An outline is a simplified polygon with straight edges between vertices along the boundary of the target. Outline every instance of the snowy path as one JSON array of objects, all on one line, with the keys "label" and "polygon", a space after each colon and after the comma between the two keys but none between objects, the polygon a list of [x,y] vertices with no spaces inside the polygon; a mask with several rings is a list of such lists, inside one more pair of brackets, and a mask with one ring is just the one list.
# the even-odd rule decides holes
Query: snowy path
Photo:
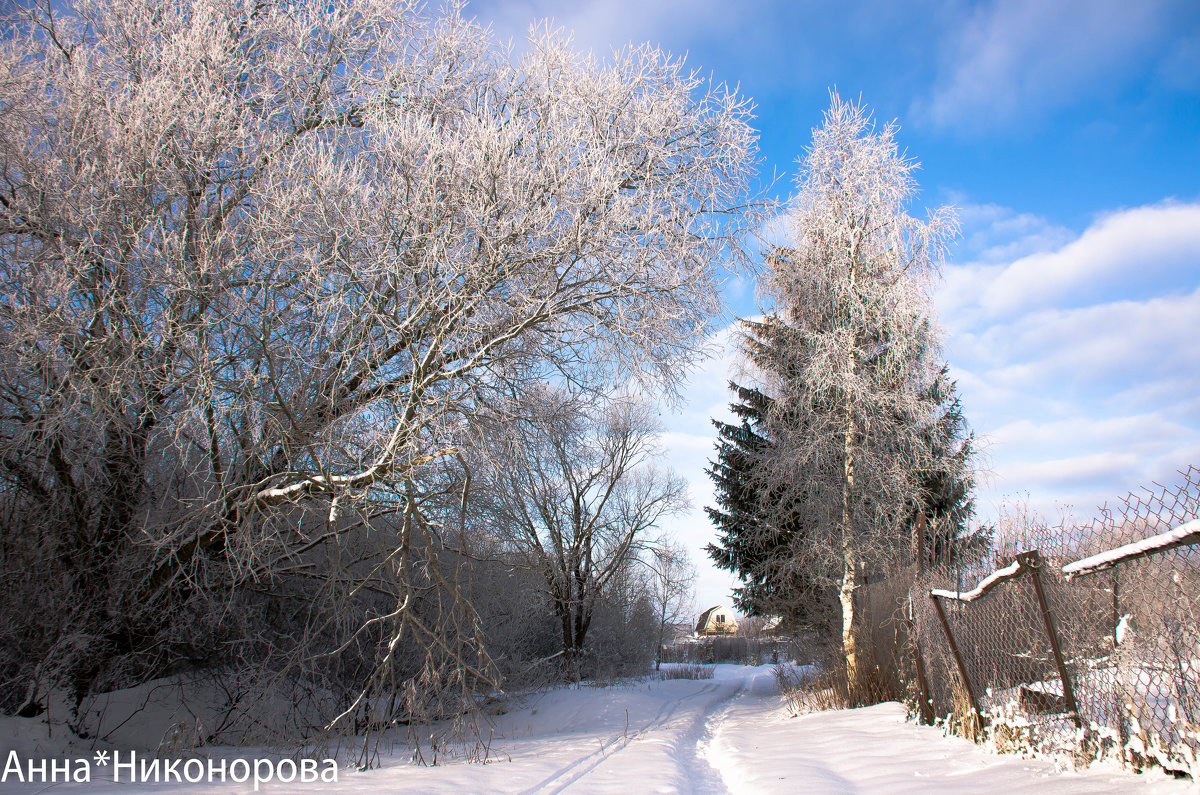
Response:
[{"label": "snowy path", "polygon": [[918,726],[906,720],[904,707],[894,702],[856,710],[831,711],[790,718],[778,706],[778,697],[771,694],[734,703],[715,736],[711,750],[730,793],[964,793],[995,793],[1006,795],[1021,793],[1196,793],[1196,789],[1188,783],[1169,779],[1160,773],[1138,776],[1116,768],[1098,767],[1081,772],[1059,771],[1053,762],[991,753],[964,739],[944,736],[940,729]]},{"label": "snowy path", "polygon": [[[670,680],[630,686],[553,691],[538,697],[534,703],[498,719],[495,730],[505,739],[492,745],[494,762],[481,766],[448,765],[441,768],[409,768],[360,774],[354,778],[378,777],[392,781],[405,792],[446,791],[535,793],[598,792],[693,793],[700,795],[722,795],[730,791],[709,761],[709,747],[731,709],[745,698],[755,678],[745,676],[741,667],[725,666],[713,680]],[[753,669],[766,679],[772,679],[769,669]]]},{"label": "snowy path", "polygon": [[[452,762],[434,767],[410,766],[399,749],[376,770],[364,772],[342,770],[338,785],[264,785],[261,792],[426,793],[693,793],[700,795],[755,793],[1052,793],[1197,792],[1189,783],[1169,780],[1159,774],[1138,776],[1112,769],[1059,773],[1052,762],[991,754],[964,740],[944,737],[939,730],[905,722],[902,706],[893,704],[790,718],[784,713],[771,667],[720,666],[713,680],[671,680],[602,688],[559,689],[541,694],[496,720],[489,763]],[[0,792],[229,793],[253,791],[249,785],[175,786],[94,782],[90,786],[61,784],[50,788],[0,786]]]},{"label": "snowy path", "polygon": [[[784,713],[771,667],[718,666],[716,679],[705,681],[667,681],[632,687],[557,691],[543,695],[537,704],[503,717],[496,730],[521,733],[492,746],[512,761],[427,768],[386,769],[344,778],[346,785],[361,780],[363,794],[385,785],[407,792],[613,793],[1005,793],[1055,793],[1196,792],[1190,785],[1157,775],[1138,777],[1120,770],[1094,769],[1081,773],[1057,771],[1052,762],[991,754],[965,740],[944,737],[940,730],[905,722],[903,706],[895,704],[791,718]],[[623,731],[627,713],[630,729]]]}]

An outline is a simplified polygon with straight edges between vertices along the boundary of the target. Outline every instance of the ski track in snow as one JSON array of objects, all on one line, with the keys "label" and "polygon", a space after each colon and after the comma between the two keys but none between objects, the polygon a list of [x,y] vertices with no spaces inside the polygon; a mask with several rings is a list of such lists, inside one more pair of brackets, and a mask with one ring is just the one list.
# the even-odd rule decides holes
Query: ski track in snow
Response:
[{"label": "ski track in snow", "polygon": [[[567,792],[570,786],[579,782],[602,764],[611,760],[617,754],[625,750],[630,744],[669,727],[676,714],[690,705],[697,697],[684,700],[664,702],[653,718],[634,734],[629,734],[627,730],[621,734],[611,737],[607,745],[602,744],[598,750],[572,762],[531,787],[521,791],[521,795],[549,794]],[[686,792],[698,767],[707,764],[697,758],[694,732],[685,730],[676,746],[677,753],[685,760],[683,770],[677,780],[680,792]],[[686,719],[688,724],[706,724],[710,715],[706,713]],[[697,696],[703,696],[712,692],[712,688],[705,688]],[[693,792],[709,792],[693,788]]]},{"label": "ski track in snow", "polygon": [[[1008,795],[1027,792],[1068,794],[1141,792],[1196,793],[1192,785],[1154,773],[1138,776],[1111,768],[1062,772],[1052,761],[995,755],[962,739],[944,737],[940,730],[906,722],[903,707],[895,703],[789,718],[784,709],[772,667],[719,665],[712,680],[665,680],[600,687],[564,688],[534,695],[496,719],[488,764],[452,761],[431,768],[408,764],[405,751],[384,752],[380,768],[364,772],[342,769],[338,784],[263,784],[260,793],[517,793],[525,795],[560,793],[684,793],[688,795],[740,795],[744,793],[994,793]],[[0,792],[199,793],[206,795],[253,792],[252,783],[168,784],[94,782],[87,784],[26,785],[0,784]]]}]

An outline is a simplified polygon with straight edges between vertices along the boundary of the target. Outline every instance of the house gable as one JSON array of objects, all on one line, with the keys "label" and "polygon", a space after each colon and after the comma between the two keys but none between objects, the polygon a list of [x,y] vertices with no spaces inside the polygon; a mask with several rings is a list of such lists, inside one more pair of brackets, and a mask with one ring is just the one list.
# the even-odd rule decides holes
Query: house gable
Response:
[{"label": "house gable", "polygon": [[733,614],[729,609],[722,605],[718,605],[705,610],[697,620],[696,633],[701,635],[718,634],[724,635],[733,634],[737,631],[737,624]]}]

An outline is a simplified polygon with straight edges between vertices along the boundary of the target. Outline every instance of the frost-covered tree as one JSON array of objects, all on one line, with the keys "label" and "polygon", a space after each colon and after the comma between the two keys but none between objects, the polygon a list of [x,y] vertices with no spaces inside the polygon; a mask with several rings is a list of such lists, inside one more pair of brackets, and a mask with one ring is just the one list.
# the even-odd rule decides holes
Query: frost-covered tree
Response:
[{"label": "frost-covered tree", "polygon": [[[481,464],[475,484],[483,521],[523,557],[527,567],[540,575],[542,592],[558,619],[561,627],[561,651],[569,671],[578,677],[578,664],[596,608],[617,583],[623,583],[632,566],[652,540],[650,534],[661,520],[686,507],[686,483],[669,471],[655,467],[657,428],[648,405],[632,398],[597,399],[567,388],[530,387],[506,406],[493,407],[493,419],[479,422]],[[679,572],[672,568],[671,581],[678,582]],[[668,603],[676,597],[668,592]]]},{"label": "frost-covered tree", "polygon": [[[255,647],[273,655],[292,639],[288,631],[244,645],[229,635],[231,593],[271,594],[296,584],[311,611],[303,641],[328,633],[323,655],[286,652],[288,661],[361,651],[356,688],[329,722],[350,722],[376,694],[394,691],[402,638],[433,654],[447,652],[443,610],[414,613],[443,583],[431,561],[450,537],[428,510],[454,461],[460,417],[489,396],[501,368],[550,373],[593,387],[637,377],[673,383],[716,307],[716,264],[733,254],[754,146],[747,105],[733,93],[713,88],[653,47],[630,47],[603,63],[578,56],[560,35],[540,35],[519,58],[455,12],[435,16],[396,0],[306,0],[282,5],[243,0],[79,0],[45,3],[6,21],[0,44],[0,557],[17,588],[4,588],[1,702],[36,709],[42,693],[62,685],[82,695]],[[485,675],[485,658],[461,656],[441,670],[466,682]]]},{"label": "frost-covered tree", "polygon": [[[729,384],[739,400],[730,407],[741,423],[713,422],[718,430],[717,455],[707,470],[714,484],[717,506],[705,508],[720,536],[707,550],[718,566],[734,572],[743,582],[735,591],[736,606],[748,615],[780,615],[794,626],[824,631],[829,627],[831,602],[827,579],[810,555],[812,543],[805,535],[805,521],[813,517],[804,507],[805,493],[791,484],[774,494],[757,472],[762,460],[772,454],[767,421],[772,401],[761,389]],[[976,556],[990,544],[990,531],[972,530],[968,524],[974,513],[974,434],[969,429],[946,365],[921,393],[926,419],[920,428],[929,454],[928,466],[915,473],[918,489],[896,542],[909,538],[925,556],[925,566]],[[770,371],[779,360],[776,348],[787,345],[792,331],[777,315],[760,320],[742,322],[747,358],[763,371]],[[788,511],[778,510],[782,494],[801,503]],[[785,420],[792,432],[809,418],[798,416]],[[794,472],[792,483],[805,481],[804,472]],[[771,524],[785,518],[783,525]]]},{"label": "frost-covered tree", "polygon": [[938,269],[945,242],[956,230],[952,212],[941,208],[922,222],[907,213],[915,191],[914,162],[897,151],[894,123],[876,128],[866,110],[835,95],[804,157],[793,212],[793,245],[772,255],[763,293],[789,332],[774,351],[775,361],[760,365],[771,402],[767,426],[773,445],[761,461],[760,475],[769,491],[792,490],[792,497],[778,500],[781,525],[796,513],[806,529],[805,555],[837,581],[842,617],[842,646],[852,684],[859,668],[854,599],[864,568],[877,564],[905,542],[903,525],[920,490],[920,473],[930,467],[932,451],[923,429],[931,419],[922,393],[937,374],[936,343],[928,288]]}]

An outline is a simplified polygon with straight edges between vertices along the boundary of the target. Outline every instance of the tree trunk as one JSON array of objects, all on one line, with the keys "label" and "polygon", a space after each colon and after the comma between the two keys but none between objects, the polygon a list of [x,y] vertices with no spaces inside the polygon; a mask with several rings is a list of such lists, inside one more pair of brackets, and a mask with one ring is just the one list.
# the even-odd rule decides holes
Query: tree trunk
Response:
[{"label": "tree trunk", "polygon": [[568,605],[562,605],[559,611],[559,615],[562,631],[562,651],[565,670],[570,681],[577,684],[580,680],[580,674],[578,666],[578,650],[577,639],[574,631],[575,625],[573,612]]},{"label": "tree trunk", "polygon": [[842,611],[842,638],[844,658],[847,671],[848,691],[852,694],[857,693],[859,681],[859,664],[854,623],[854,593],[858,585],[858,559],[854,548],[852,527],[853,517],[852,501],[854,490],[855,468],[854,443],[854,423],[851,408],[847,400],[844,436],[843,460],[844,464],[841,527],[843,562],[843,576],[839,595]]},{"label": "tree trunk", "polygon": [[858,563],[849,531],[852,514],[850,507],[850,485],[853,476],[852,459],[848,459],[847,471],[849,478],[843,494],[843,562],[844,568],[839,597],[842,610],[842,640],[849,692],[853,694],[858,690],[859,666],[858,654],[854,624],[854,595],[858,585]]},{"label": "tree trunk", "polygon": [[[848,366],[850,381],[845,387],[843,455],[843,488],[842,499],[841,536],[843,559],[843,575],[839,597],[842,609],[842,634],[843,650],[847,673],[847,687],[851,696],[858,691],[859,679],[859,663],[854,624],[854,593],[857,587],[858,559],[855,549],[853,527],[853,504],[855,477],[855,429],[853,395],[853,378],[857,372],[857,353],[852,345],[848,352]],[[858,254],[857,239],[851,239],[849,255],[850,264],[848,276],[851,293],[855,291],[857,276]]]}]

